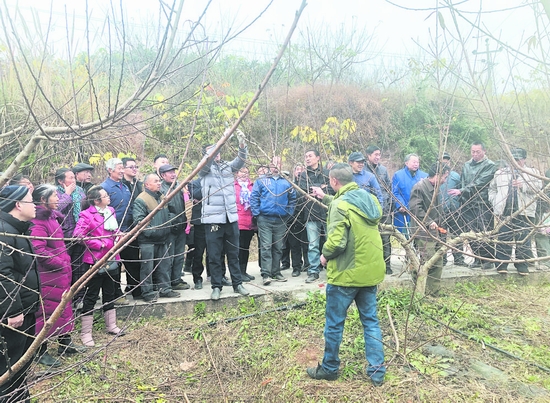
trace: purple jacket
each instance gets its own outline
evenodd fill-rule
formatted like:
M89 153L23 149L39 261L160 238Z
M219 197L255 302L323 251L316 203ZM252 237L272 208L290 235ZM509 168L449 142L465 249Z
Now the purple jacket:
M58 209L65 217L61 224L63 229L64 236L68 238L72 237L73 232L76 225L76 221L73 214L74 203L72 197L72 196L58 190L57 194L59 198ZM83 189L77 186L74 192L78 194L80 202L86 198L85 193Z
M73 234L74 238L90 238L82 241L86 248L83 257L83 263L93 264L104 256L114 245L116 236L118 231L107 231L104 227L104 219L102 215L98 213L95 206L90 206L89 208L81 212ZM115 216L115 210L109 206L108 209ZM114 260L120 260L117 254Z
M45 237L49 239L31 239L37 257L37 267L40 274L41 292L41 302L36 317L36 335L43 328L45 320L49 318L60 303L63 295L70 288L72 271L71 266L71 260L63 240L63 232L60 223L65 218L59 211L51 210L39 205L36 209L36 218L32 220L31 235L38 237ZM72 306L69 301L62 314L49 331L47 336L65 334L73 331L74 326Z

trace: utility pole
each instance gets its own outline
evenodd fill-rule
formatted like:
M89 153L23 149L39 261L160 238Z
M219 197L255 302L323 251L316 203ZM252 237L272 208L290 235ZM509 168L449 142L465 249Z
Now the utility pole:
M480 52L476 49L471 52L475 55L486 55L488 59L480 59L487 64L487 78L485 87L485 91L487 95L491 95L493 93L494 85L494 68L495 64L492 57L496 53L503 51L503 46L495 50L490 50L489 45L489 38L485 38L485 51Z

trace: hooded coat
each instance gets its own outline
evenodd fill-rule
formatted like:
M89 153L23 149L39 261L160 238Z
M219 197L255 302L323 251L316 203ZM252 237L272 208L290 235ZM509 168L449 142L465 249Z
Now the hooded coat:
M65 217L61 212L38 205L36 209L36 217L32 220L31 235L33 236L48 239L35 239L31 240L37 259L37 267L40 274L41 292L41 303L36 314L36 335L40 332L44 325L45 320L49 318L60 303L63 295L70 288L72 275L71 260L63 240L63 230L61 224ZM74 328L72 305L68 303L59 318L48 332L48 336L65 334L71 332Z
M35 313L38 309L40 285L39 276L33 254L33 249L29 239L11 236L10 234L28 235L31 223L20 221L4 211L0 211L0 318L3 320L23 314Z
M329 204L327 220L327 238L322 251L324 257L328 260L327 269L327 282L333 285L347 287L362 287L375 286L384 280L386 267L383 254L382 241L377 225L382 215L382 209L376 197L361 188L353 181L341 187Z

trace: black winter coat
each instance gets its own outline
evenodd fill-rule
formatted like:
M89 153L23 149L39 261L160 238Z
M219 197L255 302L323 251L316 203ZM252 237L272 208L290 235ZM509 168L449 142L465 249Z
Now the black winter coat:
M299 187L307 193L310 194L310 189L312 186L321 187L326 194L333 195L335 193L329 184L329 172L319 164L318 169L313 169L308 166L306 171L302 172L299 181ZM303 211L304 218L304 222L311 221L317 221L326 222L327 209L319 203L308 200L305 204Z
M28 235L31 223L21 221L7 213L0 211L0 311L1 320L16 316L22 313L25 315L37 312L40 292L40 281L32 246L29 239L11 236L8 234Z

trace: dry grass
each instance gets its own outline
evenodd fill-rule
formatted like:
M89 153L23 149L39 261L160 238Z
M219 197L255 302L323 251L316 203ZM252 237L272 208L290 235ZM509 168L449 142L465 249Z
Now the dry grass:
M550 284L528 285L512 280L501 282L486 280L480 283L459 284L440 299L420 301L408 315L409 292L401 289L387 291L381 295L381 319L389 368L386 383L380 388L373 387L364 373L364 358L361 329L355 309L350 310L342 345L340 378L337 382L313 381L306 376L305 369L322 359L324 318L322 295L313 295L304 309L267 313L228 323L221 322L214 326L207 325L213 320L257 312L270 307L258 307L255 301L242 299L238 310L226 309L211 316L205 315L202 305L197 305L195 318L143 319L136 323L128 334L80 362L75 358L67 360L66 367L71 363L89 372L68 371L35 384L33 390L40 402L108 402L343 402L517 402L550 401L548 373L520 361L515 360L455 333L431 319L437 319L472 336L546 367L550 367L550 353L547 348L549 330ZM471 370L473 361L479 361L502 370L506 379L485 379ZM396 340L392 335L384 304L390 304L401 351L395 351ZM452 353L451 358L429 355L427 347L436 343ZM540 395L527 396L525 390L530 388ZM105 337L98 342L109 342Z

